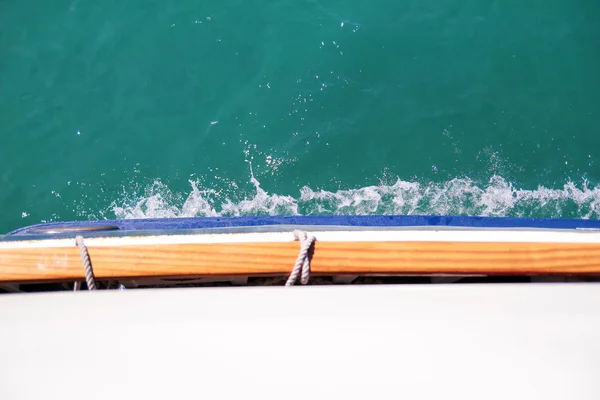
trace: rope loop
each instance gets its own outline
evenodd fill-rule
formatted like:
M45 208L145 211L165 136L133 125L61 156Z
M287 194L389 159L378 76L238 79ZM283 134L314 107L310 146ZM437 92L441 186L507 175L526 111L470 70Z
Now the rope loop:
M300 276L300 284L305 285L308 283L310 275L310 261L312 257L312 250L314 250L313 246L316 240L315 236L304 231L296 230L293 232L296 241L297 239L300 243L300 250L295 264L290 275L286 281L285 286L293 286L297 280L299 274Z
M79 235L75 237L76 244L79 249L81 258L84 268L86 282L89 290L97 290L95 279L91 262L88 250L84 243L83 236ZM74 285L74 290L76 291L80 289L78 281Z

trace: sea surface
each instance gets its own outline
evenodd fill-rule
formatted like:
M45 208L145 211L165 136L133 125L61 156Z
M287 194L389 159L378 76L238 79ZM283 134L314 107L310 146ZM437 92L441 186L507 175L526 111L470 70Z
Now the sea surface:
M0 0L0 232L44 221L156 217L317 214L412 214L600 218L600 0L369 0L281 0L259 1L224 0L32 1Z

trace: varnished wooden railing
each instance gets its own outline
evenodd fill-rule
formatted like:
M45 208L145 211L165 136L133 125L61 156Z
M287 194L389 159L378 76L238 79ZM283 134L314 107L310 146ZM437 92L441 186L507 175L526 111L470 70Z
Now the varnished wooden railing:
M422 241L317 241L312 262L312 273L323 275L402 275L409 274L428 275L437 274L462 275L485 274L493 275L600 274L600 243L469 242L465 241L450 242ZM298 254L298 242L282 242L232 243L197 243L143 244L88 246L96 278L101 279L235 275L288 275ZM30 246L0 246L0 282L83 280L83 268L78 249L74 244L61 246L45 247L42 241Z

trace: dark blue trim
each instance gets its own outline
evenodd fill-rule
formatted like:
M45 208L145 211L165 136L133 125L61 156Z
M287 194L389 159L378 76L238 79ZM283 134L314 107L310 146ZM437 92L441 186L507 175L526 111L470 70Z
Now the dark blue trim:
M513 218L450 216L254 216L237 217L183 218L153 219L106 220L96 221L76 221L42 224L21 228L9 233L9 235L22 234L27 234L29 229L43 227L64 228L78 226L111 225L117 225L120 231L159 230L184 230L206 228L281 225L315 225L338 226L376 226L380 227L407 226L446 226L469 227L511 228L581 229L600 229L600 220Z

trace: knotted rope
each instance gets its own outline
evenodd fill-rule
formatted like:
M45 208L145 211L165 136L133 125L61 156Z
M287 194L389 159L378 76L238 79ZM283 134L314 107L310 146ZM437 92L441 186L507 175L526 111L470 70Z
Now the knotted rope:
M83 263L84 267L85 277L88 288L88 290L96 290L95 278L93 272L92 266L87 247L85 245L82 236L78 235L75 239L80 252L81 259ZM76 281L74 285L74 290L79 290L79 285Z
M310 274L310 260L313 254L310 254L310 250L316 240L315 236L304 231L296 230L294 232L295 241L297 239L300 243L300 250L295 264L290 275L285 284L285 286L291 286L295 284L299 274L301 274L300 283L305 286L308 282Z

